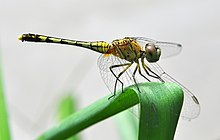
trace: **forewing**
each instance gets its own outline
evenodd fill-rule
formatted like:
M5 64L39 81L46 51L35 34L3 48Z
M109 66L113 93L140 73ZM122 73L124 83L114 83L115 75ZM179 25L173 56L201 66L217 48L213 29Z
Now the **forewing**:
M177 55L178 54L181 52L182 48L181 44L174 43L168 42L157 42L156 45L157 46L160 48L161 48L161 58L164 58Z
M136 40L137 43L141 45L142 48L144 48L146 44L151 43L153 43L161 49L161 58L165 58L167 57L174 56L180 53L182 48L181 44L169 42L156 41L156 40L151 39L143 37L130 37L135 40Z

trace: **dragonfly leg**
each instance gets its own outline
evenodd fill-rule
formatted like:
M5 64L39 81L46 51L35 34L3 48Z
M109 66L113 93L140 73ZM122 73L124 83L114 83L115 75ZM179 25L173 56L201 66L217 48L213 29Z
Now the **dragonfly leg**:
M109 99L115 96L116 94L116 89L118 80L121 84L122 86L122 93L123 91L123 86L124 86L123 82L119 79L122 74L134 63L125 63L127 64L123 64L115 65L111 66L110 69L111 73L113 74L116 79L115 86L114 87L114 91L113 95L108 98ZM128 66L126 68L117 75L114 73L113 68L118 68L123 66Z
M139 64L138 70L140 75L146 79L146 80L150 82L150 81L146 76L142 74L140 67L140 66Z
M147 75L149 75L151 77L158 79L162 82L165 82L162 78L148 67L144 62L144 58L141 58L141 60L142 66ZM151 73L155 74L153 75L148 72L148 69Z
M155 75L157 76L154 78L158 78L161 82L165 82L160 76L153 71L148 67L147 68L148 70Z
M134 73L133 71L132 77L139 92L140 92L140 90L138 86L137 82L135 78L135 75L138 69L140 68L139 63L137 63L137 66L135 68Z

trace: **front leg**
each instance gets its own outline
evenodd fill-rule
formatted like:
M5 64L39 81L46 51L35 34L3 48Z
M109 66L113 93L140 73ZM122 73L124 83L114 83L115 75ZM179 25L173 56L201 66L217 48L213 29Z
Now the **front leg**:
M142 66L147 75L149 75L151 77L158 79L162 82L165 82L162 78L148 67L144 62L144 58L141 58L141 60ZM151 73L155 74L153 75L148 72L148 69Z

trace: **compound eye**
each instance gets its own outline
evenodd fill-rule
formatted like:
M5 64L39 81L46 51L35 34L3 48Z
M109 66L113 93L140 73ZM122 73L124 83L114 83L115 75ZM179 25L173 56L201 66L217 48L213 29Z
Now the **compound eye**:
M160 48L156 47L155 44L151 43L147 44L146 44L145 48L146 54L146 58L148 62L154 62L158 61L161 54Z
M156 51L156 48L154 44L149 44L147 45L146 46L146 52L150 55L152 56L155 55Z

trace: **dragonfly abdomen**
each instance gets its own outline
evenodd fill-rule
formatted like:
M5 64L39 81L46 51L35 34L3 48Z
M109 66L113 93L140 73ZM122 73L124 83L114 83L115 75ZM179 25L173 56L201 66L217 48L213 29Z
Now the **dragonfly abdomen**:
M106 52L107 54L109 50L112 46L112 45L106 42L102 41L98 41L96 42L92 42L90 43L90 47L91 49L100 53L106 54Z
M107 52L111 46L111 44L106 43L108 42L101 41L91 42L81 41L66 39L54 37L47 36L43 35L34 34L28 33L30 34L22 34L19 38L19 40L23 41L34 42L39 42L52 43L63 44L76 46L85 48L90 49L97 52L102 53L107 53Z

